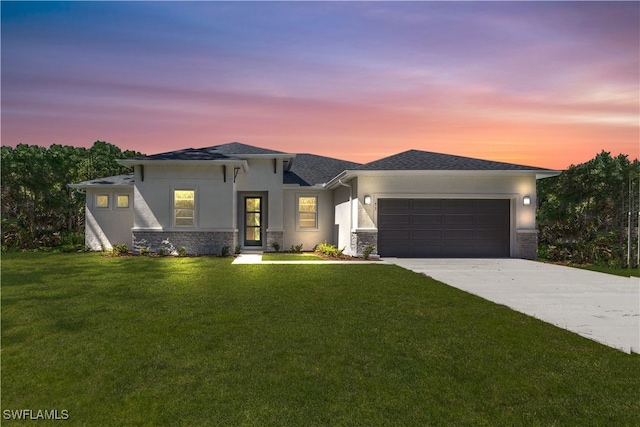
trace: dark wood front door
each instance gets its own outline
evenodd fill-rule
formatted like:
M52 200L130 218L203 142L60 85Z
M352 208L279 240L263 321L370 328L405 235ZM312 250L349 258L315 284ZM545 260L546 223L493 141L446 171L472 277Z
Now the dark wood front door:
M262 238L263 232L262 223L262 197L245 197L244 200L244 246L262 246Z

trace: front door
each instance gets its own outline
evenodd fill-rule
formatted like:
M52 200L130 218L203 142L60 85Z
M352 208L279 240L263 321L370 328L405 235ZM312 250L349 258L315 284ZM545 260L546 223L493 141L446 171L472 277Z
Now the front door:
M244 197L244 204L245 215L244 228L244 246L262 246L262 197Z

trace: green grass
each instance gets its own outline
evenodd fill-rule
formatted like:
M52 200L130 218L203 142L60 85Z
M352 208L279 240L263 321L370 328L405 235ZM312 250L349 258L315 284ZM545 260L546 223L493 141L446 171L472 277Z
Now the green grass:
M2 261L2 410L29 409L68 410L70 425L291 425L302 426L325 425L606 425L640 425L640 355L628 355L393 265L231 265L231 259L207 257L195 258L104 258L97 254L4 254ZM19 423L3 420L7 426Z
M628 277L640 277L640 268L615 268L593 265L587 266L579 266L579 268L610 274Z
M323 258L313 253L265 253L262 257L262 261L324 261Z

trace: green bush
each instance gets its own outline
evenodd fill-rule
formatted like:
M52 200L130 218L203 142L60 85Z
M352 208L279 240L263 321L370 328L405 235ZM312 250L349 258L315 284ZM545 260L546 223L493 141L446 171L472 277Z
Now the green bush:
M303 244L298 244L300 245L292 245L289 251L293 253L301 253L303 248Z
M336 246L328 244L325 240L325 242L317 245L314 251L330 257L342 257L344 252L345 248L339 250Z
M371 244L365 247L363 251L363 258L366 259L364 260L369 259L370 255L373 251L375 248L375 246Z
M128 249L126 245L127 244L115 244L117 245L113 245L112 251L113 249L114 254L119 255L124 255L128 254Z
M277 242L273 242L271 245L271 246L274 250L275 252L279 252L280 248L280 244Z
M178 251L178 255L183 257L187 255L187 250L185 246L181 246Z
M143 256L147 256L151 254L150 248L146 247L142 247L144 248L140 248L139 253Z
M223 246L221 249L221 254L219 254L223 257L227 257L230 256L230 250L229 246Z

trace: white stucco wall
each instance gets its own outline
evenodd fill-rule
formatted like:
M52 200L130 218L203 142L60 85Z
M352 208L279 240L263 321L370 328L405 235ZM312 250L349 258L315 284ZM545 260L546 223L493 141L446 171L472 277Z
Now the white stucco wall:
M267 218L266 231L283 231L284 226L283 221L283 171L282 159L276 159L276 168L274 173L274 158L252 158L247 160L249 167L247 173L239 172L236 182L236 188L239 193L253 193L266 192L268 197L267 204Z
M145 165L144 170L144 181L141 175L140 166L135 166L135 192L134 199L135 207L134 228L140 230L169 230L182 231L192 229L212 231L219 230L231 230L237 228L233 192L234 188L232 168L227 168L227 178L225 183L222 166L165 166ZM175 227L173 223L173 190L195 190L195 227Z
M132 188L112 188L106 189L95 188L86 190L85 225L85 245L89 248L93 250L111 249L115 244L126 244L128 248L132 248L132 236L131 229L133 225L133 204L134 200ZM129 195L129 208L117 208L117 195ZM96 206L96 195L106 195L109 199L109 206L105 208Z
M346 248L345 253L351 255L350 247L351 245L351 236L352 226L354 223L352 218L357 215L357 211L350 207L350 193L357 190L343 186L340 186L334 190L334 221L335 225L338 229L338 240L335 244L339 249ZM351 206L355 207L358 199L351 199ZM351 180L347 185L356 186L355 180Z
M284 250L288 250L292 246L303 244L303 250L312 250L317 244L325 242L335 244L334 239L333 192L328 190L324 190L311 187L295 187L293 188L287 188L284 192L284 209L283 213L285 233L284 234ZM317 197L318 203L317 221L318 225L318 229L300 229L297 223L298 201L298 197Z
M383 198L401 198L502 199L510 199L511 213L511 251L514 256L516 232L530 232L536 229L535 217L536 197L536 180L533 174L500 174L482 173L473 174L463 173L388 175L369 175L359 176L350 182L356 182L354 195L357 206L357 214L353 225L354 229L377 228L377 201ZM532 202L529 206L523 206L523 196L529 196ZM373 202L369 205L364 205L364 196L371 196Z

